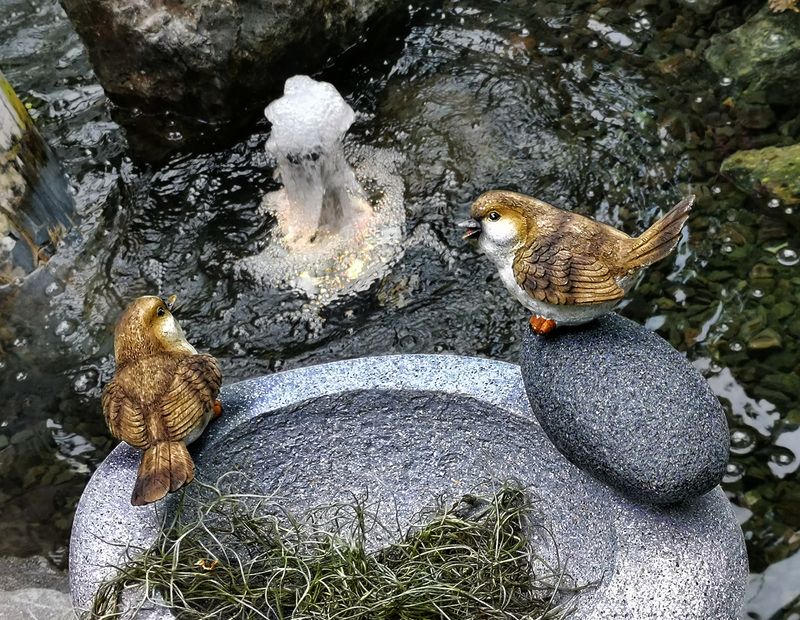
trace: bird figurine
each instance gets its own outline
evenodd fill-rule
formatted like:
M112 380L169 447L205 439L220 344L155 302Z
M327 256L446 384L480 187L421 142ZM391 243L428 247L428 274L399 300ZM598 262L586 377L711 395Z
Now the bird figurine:
M560 209L537 199L510 191L490 191L481 195L471 206L471 219L460 225L466 228L465 239L477 237L480 248L495 264L506 287L533 315L530 320L531 330L540 335L548 333L558 325L579 325L611 311L633 285L637 272L666 257L675 247L694 201L694 196L686 197L638 237L631 237L615 228L578 214Z
M183 331L171 312L175 299L174 295L165 301L155 296L138 297L124 311L115 329L114 343L116 370L112 381L105 387L102 397L102 407L107 424L114 437L144 451L130 502L136 506L146 505L161 499L192 481L194 474L194 464L186 446L199 437L211 419L221 414L221 406L217 398L221 384L221 374L217 361L210 354L200 354L186 339Z

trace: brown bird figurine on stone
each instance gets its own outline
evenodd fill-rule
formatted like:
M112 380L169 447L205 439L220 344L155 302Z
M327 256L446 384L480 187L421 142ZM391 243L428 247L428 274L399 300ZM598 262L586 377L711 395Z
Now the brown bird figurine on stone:
M155 295L137 298L123 313L115 329L115 348L116 370L114 378L106 387L102 396L102 407L108 427L114 437L144 451L131 500L132 505L140 506L154 502L188 484L194 478L194 464L185 446L200 436L210 420L221 413L221 406L216 399L221 385L221 373L215 358L207 354L199 354L189 342L171 312L175 299L174 294L166 302Z
M575 213L563 210L531 197L510 191L490 191L480 196L471 207L471 219L460 225L467 228L464 238L478 237L479 246L496 265L504 285L533 315L529 321L536 334L545 334L557 326L582 324L611 311L633 285L637 272L669 255L679 241L681 231L693 204L694 196L686 197L639 236L633 238L612 227Z

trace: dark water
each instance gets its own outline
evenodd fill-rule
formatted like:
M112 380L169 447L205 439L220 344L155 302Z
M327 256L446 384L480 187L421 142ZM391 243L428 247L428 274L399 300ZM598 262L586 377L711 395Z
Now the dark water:
M0 555L44 554L63 565L73 508L90 473L113 446L99 411L99 392L112 373L112 325L127 300L144 293L177 293L182 303L178 315L191 341L220 358L227 381L347 357L391 353L450 352L516 361L525 314L507 295L487 261L461 239L453 224L466 216L470 201L486 188L503 187L524 191L636 233L688 190L699 195L687 237L673 258L649 270L622 312L656 330L687 355L706 376L727 409L732 432L732 461L724 486L735 505L746 534L753 578L747 612L754 618L800 618L800 482L798 478L800 271L789 250L800 250L797 215L741 194L716 172L723 157L735 150L799 139L795 113L781 109L768 129L750 129L724 101L738 92L707 69L701 56L709 36L738 25L757 3L732 3L709 17L667 0L547 2L468 0L410 10L409 29L383 57L353 55L324 74L362 114L352 130L354 142L400 150L406 194L405 253L368 291L316 310L299 292L266 287L251 278L235 276L234 264L267 244L271 223L255 211L263 193L276 187L263 149L269 129L264 122L235 145L215 153L177 156L157 167L130 161L125 140L91 71L84 50L56 2L4 1L0 7L0 65L65 165L82 221L49 265L22 283L0 290L0 473Z

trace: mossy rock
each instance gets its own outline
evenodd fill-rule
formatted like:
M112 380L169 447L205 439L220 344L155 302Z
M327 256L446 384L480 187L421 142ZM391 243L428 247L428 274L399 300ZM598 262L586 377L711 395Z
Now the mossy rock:
M786 105L800 102L800 14L789 11L779 14L771 13L765 4L764 8L750 18L741 26L727 33L714 36L705 52L705 58L715 72L722 76L731 78L745 90L746 95L763 94L768 103Z
M761 149L740 151L727 158L719 170L745 192L773 197L781 201L782 205L791 206L800 204L800 143L786 147L769 147Z

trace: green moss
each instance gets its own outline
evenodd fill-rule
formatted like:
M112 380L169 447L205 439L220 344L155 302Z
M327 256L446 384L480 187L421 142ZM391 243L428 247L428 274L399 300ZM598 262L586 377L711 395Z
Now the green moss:
M739 151L726 159L719 170L729 178L743 191L754 194L767 195L778 199L783 205L790 206L800 204L800 144L786 147L768 147L763 149Z

